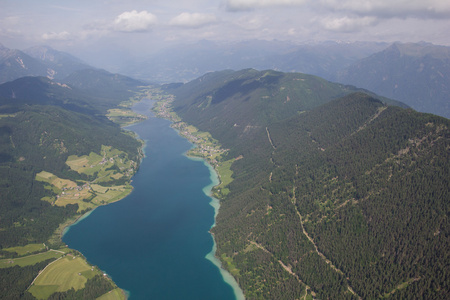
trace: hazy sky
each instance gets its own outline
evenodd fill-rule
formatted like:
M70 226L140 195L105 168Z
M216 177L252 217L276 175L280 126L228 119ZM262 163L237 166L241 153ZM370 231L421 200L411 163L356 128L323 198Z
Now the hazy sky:
M179 43L204 39L223 41L252 39L281 40L300 42L311 40L378 41L392 41L413 42L424 41L450 46L450 0L444 0L112 0L108 1L86 0L0 0L0 43L9 48L22 49L36 45L46 45L81 56L107 51L133 55L143 55L170 43Z

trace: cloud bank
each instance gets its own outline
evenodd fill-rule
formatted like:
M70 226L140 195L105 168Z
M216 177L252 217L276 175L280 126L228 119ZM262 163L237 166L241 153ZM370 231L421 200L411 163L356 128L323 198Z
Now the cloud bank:
M230 11L240 11L251 10L253 9L273 6L292 6L301 5L307 2L307 0L226 0L226 8Z
M440 0L369 0L320 0L319 2L321 7L338 12L348 12L360 15L365 15L376 16L386 18L399 17L404 18L408 17L423 18L442 18L450 16L450 1Z
M114 30L118 31L127 32L143 32L148 31L151 27L157 23L157 17L154 15L146 11L137 12L136 10L132 10L134 11L124 12L115 18L114 23Z
M183 12L177 16L172 19L169 23L169 25L184 27L199 27L213 23L217 21L217 20L216 16L211 14L193 13Z
M42 39L46 41L61 41L68 40L70 37L70 33L66 31L62 31L64 32L57 33L55 32L45 33L42 35Z

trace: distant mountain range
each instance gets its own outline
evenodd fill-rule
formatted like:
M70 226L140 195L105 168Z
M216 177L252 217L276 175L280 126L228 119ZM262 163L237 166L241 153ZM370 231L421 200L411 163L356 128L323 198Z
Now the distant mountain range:
M260 70L271 69L286 72L299 72L319 76L328 80L352 85L370 90L382 96L401 101L419 111L433 113L450 118L450 47L438 46L427 43L389 44L385 43L363 42L346 43L342 42L322 42L299 45L278 41L259 41L255 40L231 44L227 43L222 44L209 41L202 41L195 44L182 45L164 50L138 63L128 63L120 68L121 73L155 82L184 82L192 80L208 72L227 69L237 70L251 68Z
M138 86L146 85L146 83L118 74L113 74L107 71L95 68L84 63L79 59L67 53L55 50L49 47L42 46L29 48L23 51L17 50L12 50L0 45L0 84L0 96L7 102L33 101L35 103L58 105L75 105L80 109L94 110L105 113L106 109L116 105L131 96Z
M402 101L418 111L432 113L450 118L450 47L438 46L426 43L408 44L395 43L384 50L356 62L336 76L336 81L350 84L367 89L384 96Z
M419 111L432 113L449 118L450 114L450 47L438 46L427 43L394 44L367 42L314 42L298 45L287 42L252 40L235 43L221 43L204 40L194 44L175 46L138 61L130 61L124 58L124 64L115 66L120 73L149 82L159 83L186 82L199 77L206 73L225 69L236 70L251 68L259 70L271 69L286 72L299 72L319 76L327 80L352 85L372 91L382 96L400 101ZM43 46L29 48L23 51L8 49L0 44L0 83L26 76L43 76L61 81L84 80L84 85L93 84L88 82L92 72L104 72L86 64L72 55ZM126 85L125 77L119 79L117 74L115 81Z
M329 80L335 77L332 75L355 62L385 48L389 45L385 43L361 42L350 43L338 42L313 42L301 45L280 41L249 40L236 43L221 43L204 40L193 44L182 44L166 49L138 62L128 62L118 68L120 73L158 83L165 83L182 81L184 82L192 80L208 72L229 69L238 70L248 68L252 68L260 70L271 69L288 72L300 72L320 76Z
M61 79L78 70L87 69L93 69L93 67L86 64L77 58L67 53L55 50L49 47L43 46L36 46L22 51L14 49L9 49L0 44L0 83L9 81L26 76L44 76L53 79Z

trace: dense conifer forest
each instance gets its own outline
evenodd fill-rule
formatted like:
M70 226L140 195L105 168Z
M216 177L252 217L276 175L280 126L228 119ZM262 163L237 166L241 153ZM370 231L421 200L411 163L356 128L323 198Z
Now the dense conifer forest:
M259 84L272 74L252 71L237 73L214 73L174 90L177 98L172 106L184 121L212 134L228 151L226 160L240 157L232 164L233 180L228 186L230 193L222 199L216 227L212 229L218 245L218 256L238 281L248 299L296 299L309 294L315 298L342 299L404 298L445 299L449 292L449 183L450 123L448 119L387 104L383 99L344 87L336 87L332 84L299 74L284 75L280 73L266 85ZM201 83L213 78L215 86ZM318 94L323 96L320 101L313 98ZM294 79L298 84L289 85Z

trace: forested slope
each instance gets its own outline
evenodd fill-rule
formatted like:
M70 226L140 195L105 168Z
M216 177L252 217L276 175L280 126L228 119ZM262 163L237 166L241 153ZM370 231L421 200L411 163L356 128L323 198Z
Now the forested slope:
M107 108L115 108L120 101L128 100L131 91L124 88L121 94L111 98L95 96L88 91L55 82L43 77L26 77L0 85L0 299L33 299L39 292L33 294L29 289L33 280L48 264L64 255L80 256L80 254L63 246L60 236L62 229L88 210L102 203L94 201L98 191L94 187L126 186L121 191L126 192L131 177L137 169L142 155L140 151L142 144L133 136L123 130L104 116ZM88 277L84 288L75 290L61 290L52 296L56 299L94 299L117 287L111 281L101 275L95 276ZM84 173L67 162L71 159L82 161L81 167L93 168ZM45 291L39 298L48 298L53 292L44 286L37 288ZM35 252L40 252L35 256L29 256ZM100 196L108 196L106 192ZM34 249L29 251L21 249Z
M260 94L252 99L253 91L243 90L240 83L234 92L219 98L221 85L212 89L215 93L194 94L179 89L174 107L183 120L211 133L229 151L226 159L237 158L232 166L234 180L228 186L230 193L222 200L216 226L212 230L218 245L218 254L224 264L237 279L248 299L295 299L305 295L305 291L315 297L332 299L355 298L371 299L379 297L445 299L449 291L448 263L449 233L449 193L448 188L450 133L447 119L386 104L366 94L360 93L322 97L310 100L304 95L313 92L313 86L302 86L294 94L291 87L284 85L273 85L270 94ZM325 95L326 85L317 85L317 91ZM284 110L288 102L291 109Z

